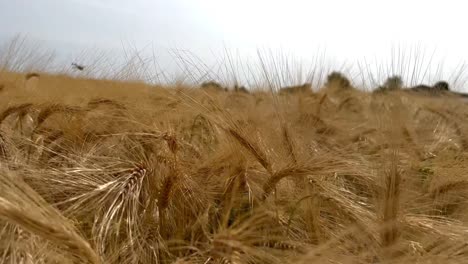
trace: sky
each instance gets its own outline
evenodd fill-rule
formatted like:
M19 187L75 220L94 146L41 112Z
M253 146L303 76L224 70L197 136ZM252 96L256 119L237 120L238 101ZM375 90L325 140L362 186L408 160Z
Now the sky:
M205 62L215 61L216 55L227 50L234 52L241 57L256 57L259 50L267 50L275 54L280 53L306 61L323 54L339 62L348 62L356 66L356 61L374 61L385 64L391 57L391 50L397 48L408 51L417 48L429 57L433 54L442 61L447 69L454 69L468 58L468 38L464 32L468 24L467 5L464 1L402 0L337 0L317 1L283 0L238 0L234 1L220 0L0 0L0 42L5 42L18 34L26 35L30 39L40 41L44 46L56 50L59 55L74 61L86 49L122 51L128 46L145 51L148 55L154 51L158 54L159 63L170 68L172 50L188 50Z

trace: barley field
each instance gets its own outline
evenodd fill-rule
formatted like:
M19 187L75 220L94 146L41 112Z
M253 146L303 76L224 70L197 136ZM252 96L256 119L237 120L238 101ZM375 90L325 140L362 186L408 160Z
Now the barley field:
M201 263L468 263L468 108L465 100L450 94L433 95L397 89L381 89L377 92L363 92L341 76L334 75L321 87L300 84L280 91L265 90L226 89L212 82L201 87L184 85L160 86L128 81L98 80L42 73L30 74L3 71L0 77L0 263Z

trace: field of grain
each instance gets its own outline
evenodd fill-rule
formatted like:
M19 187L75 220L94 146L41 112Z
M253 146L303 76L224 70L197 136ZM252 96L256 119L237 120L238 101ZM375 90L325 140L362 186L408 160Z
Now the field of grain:
M468 106L457 97L423 95L398 91L376 93L364 92L339 82L329 82L314 92L304 86L279 93L265 91L224 90L214 85L202 88L181 86L163 87L134 82L82 79L50 74L29 75L2 71L0 81L0 263L279 263L468 263Z

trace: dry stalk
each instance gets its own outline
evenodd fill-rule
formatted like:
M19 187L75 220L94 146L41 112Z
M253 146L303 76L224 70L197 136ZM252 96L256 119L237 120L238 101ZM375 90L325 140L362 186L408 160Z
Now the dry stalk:
M268 159L266 153L265 153L255 144L249 140L236 129L230 128L227 129L227 130L229 134L237 140L241 145L242 146L249 151L266 170L271 175L273 175L273 172L272 165Z
M167 145L173 156L173 160L169 164L169 173L163 182L158 200L158 206L162 211L168 207L171 197L171 195L181 176L180 175L181 172L179 171L177 157L177 153L179 149L177 140L175 136L167 133L161 137L166 141Z
M390 247L396 243L400 235L400 232L398 224L398 220L400 208L401 185L401 173L398 167L398 156L396 152L392 153L391 161L389 169L385 173L385 184L384 191L382 199L382 221L384 226L381 231L381 241L382 247Z
M180 177L178 173L175 169L171 169L170 172L164 180L162 185L160 194L158 198L158 206L161 210L165 210L168 206L171 198L171 194L172 194L176 184L178 183Z
M321 113L322 106L327 98L327 93L324 93L319 102L316 109L316 113L315 116L320 117Z
M282 127L282 132L284 142L290 158L292 163L293 164L297 164L298 158L297 160L297 155L295 149L296 149L294 140L292 137L290 130L286 124L283 124Z
M24 116L33 105L32 103L25 103L23 104L9 107L0 114L0 125L2 124L5 119L9 116L13 114L18 113L18 116Z
M1 133L0 135L0 159L5 160L7 160L9 156L8 152L7 143L6 143L3 135Z

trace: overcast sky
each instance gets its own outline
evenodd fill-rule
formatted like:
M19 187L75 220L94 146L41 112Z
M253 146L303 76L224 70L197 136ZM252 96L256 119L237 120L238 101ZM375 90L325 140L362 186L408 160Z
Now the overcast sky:
M444 59L446 67L453 67L468 59L468 40L465 29L468 25L467 6L464 1L402 0L381 1L377 0L328 0L324 1L274 0L114 0L0 0L0 41L5 41L19 33L26 34L29 38L41 41L64 56L76 56L81 50L91 47L98 49L119 49L130 44L140 49L151 47L159 53L165 53L167 48L187 49L208 61L214 52L222 51L226 47L237 50L240 54L254 54L257 49L278 50L305 59L313 57L320 51L341 61L372 60L388 59L391 47L409 48L418 45L430 55L435 49L437 56Z

